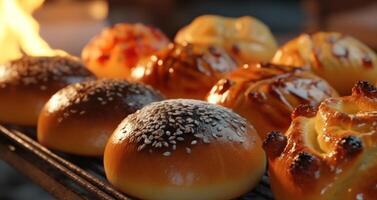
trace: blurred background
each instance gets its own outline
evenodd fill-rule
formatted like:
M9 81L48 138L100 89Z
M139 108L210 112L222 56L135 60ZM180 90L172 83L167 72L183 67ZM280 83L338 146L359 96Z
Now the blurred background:
M314 32L320 30L341 32L352 35L364 42L374 49L377 49L377 0L371 0L157 0L47 0L37 0L44 3L32 14L40 26L40 34L52 48L62 49L72 54L79 56L83 47L92 37L100 32L105 27L120 22L140 22L156 26L172 38L179 28L187 24L194 18L203 14L217 14L236 17L246 15L257 17L269 26L280 44L296 36L302 32ZM5 200L40 199L38 200L52 199L51 196L22 176L0 160L0 199ZM35 0L17 0L21 2L31 2Z

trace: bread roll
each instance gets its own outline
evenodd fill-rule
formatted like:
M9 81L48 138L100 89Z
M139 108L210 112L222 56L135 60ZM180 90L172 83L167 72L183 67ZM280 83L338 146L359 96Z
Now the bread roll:
M185 199L189 200L196 199L232 199L238 197L252 188L258 183L265 169L265 156L261 147L261 142L254 128L238 115L225 108L207 103L202 101L177 99L153 103L130 115L119 125L109 140L105 150L104 161L106 175L109 181L122 191L132 196L142 199Z
M132 80L148 84L162 92L167 98L180 98L203 99L213 85L218 80L226 73L237 68L236 64L233 60L222 48L214 47L204 47L196 45L188 45L170 44L168 47L158 52L152 56L139 62L132 72Z
M89 156L102 156L108 138L122 120L128 115L148 104L154 101L162 100L162 96L157 92L148 86L136 83L130 83L124 80L100 79L70 85L57 92L47 103L41 112L38 123L38 141L43 145L49 148L73 154Z
M85 68L78 59L71 57L62 57L58 56L54 57L29 57L25 56L25 57L0 65L0 121L4 123L8 123L20 125L27 125L32 126L36 125L39 113L43 106L47 101L55 92L69 84L82 81L93 75L88 71Z
M323 100L329 97L337 96L336 92L327 82L305 70L298 68L287 66L276 65L268 63L261 63L263 64L247 65L228 74L225 78L218 81L207 97L208 102L221 105L231 109L247 119L257 130L261 138L264 138L269 131L276 130L285 131L289 126L291 113L295 107L303 103L307 103L313 105L317 105Z
M156 51L168 45L169 39L158 29L138 23L134 24L121 23L105 29L88 43L83 50L82 55L83 60L89 70L99 77L120 78L129 78L130 70L133 68L140 58L150 55Z
M277 44L274 37L268 27L262 22L255 18L249 16L245 16L237 18L233 18L214 15L204 15L196 18L187 26L181 29L177 34L175 38L175 42L182 44L188 43L212 46L220 46L226 49L228 53L232 55L240 64L250 63L254 63L262 61L270 61L277 49Z
M362 199L367 200L376 199L377 165L376 155L377 151L377 88L365 82L360 82L352 89L352 95L338 98L329 98L322 102L318 109L308 106L298 107L293 114L293 120L291 126L285 134L274 132L270 134L263 144L268 156L270 181L274 195L278 200L321 200L336 199L347 200Z
M273 58L272 62L278 64L301 66L309 66L314 73L327 81L342 95L349 95L352 87L357 81L362 80L369 81L375 83L377 80L377 58L376 53L364 44L353 37L334 32L319 32L314 34L303 34L283 45Z

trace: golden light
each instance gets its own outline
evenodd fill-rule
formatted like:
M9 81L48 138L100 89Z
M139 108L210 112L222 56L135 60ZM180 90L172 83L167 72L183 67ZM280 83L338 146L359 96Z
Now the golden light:
M32 16L32 12L34 11L43 4L43 0L0 0L0 53L1 51L0 59L0 63L19 58L24 55L39 56L52 56L58 54L64 54L64 52L59 50L54 50L39 36L39 25L36 20Z
M90 5L89 3L89 13L93 19L100 20L102 20L106 18L108 14L108 4L104 1L92 1Z

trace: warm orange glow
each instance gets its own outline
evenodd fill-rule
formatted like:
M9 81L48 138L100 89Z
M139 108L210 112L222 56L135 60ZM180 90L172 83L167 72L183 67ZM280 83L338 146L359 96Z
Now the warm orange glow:
M1 51L0 59L0 63L19 58L23 55L42 56L52 56L58 54L64 53L61 51L51 49L47 43L39 36L39 26L36 20L31 16L32 12L42 4L44 0L0 0L0 53Z

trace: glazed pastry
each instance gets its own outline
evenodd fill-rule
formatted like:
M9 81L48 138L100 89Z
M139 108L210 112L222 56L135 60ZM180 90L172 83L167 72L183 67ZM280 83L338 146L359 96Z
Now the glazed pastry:
M352 90L352 96L325 99L320 105L318 110L310 106L302 106L297 108L292 115L293 120L291 126L285 134L274 132L270 133L263 145L268 156L269 162L269 175L273 192L277 200L325 200L332 199L347 200L362 199L367 200L376 199L377 163L376 155L377 151L377 88L366 82L359 82Z
M213 15L203 15L195 19L187 26L181 29L177 34L175 38L175 42L182 44L188 43L213 46L220 46L226 49L228 53L232 55L237 60L239 64L250 63L254 63L262 61L270 61L277 49L277 44L274 37L268 27L264 23L253 17L247 16L236 18L225 17Z
M43 106L55 92L69 84L79 82L93 76L82 64L79 60L73 57L64 56L48 57L26 57L0 65L0 121L4 123L8 123L20 125L26 125L35 126L37 123L38 116Z
M181 98L204 99L205 96L211 88L225 73L237 68L237 66L233 59L221 48L217 47L204 47L196 45L188 45L170 44L168 47L158 52L149 58L140 61L136 67L132 70L132 80L142 82L151 86L159 90L168 98Z
M361 42L354 38L340 33L330 32L319 32L314 34L303 34L287 43L277 52L272 61L274 63L279 64L299 66L309 66L314 73L328 81L341 95L348 95L352 87L357 81L362 80L369 81L375 83L377 80L377 58L376 53Z
M288 127L290 123L290 115L294 108L299 105L304 103L308 103L312 105L317 105L324 99L337 95L336 91L325 81L307 71L300 68L263 63L264 64L247 65L230 73L223 79L219 80L212 89L207 97L208 102L221 105L230 108L247 119L257 130L261 138L264 138L269 131L276 130L285 131Z
M121 24L117 24L102 31L101 34L93 38L84 48L82 54L82 58L89 70L99 77L122 78L128 78L131 70L135 65L139 59L150 55L156 51L168 45L169 39L158 29L138 23L132 24L123 23Z
M161 95L148 86L136 83L130 83L124 80L100 79L70 85L57 92L47 103L41 112L38 123L38 141L43 145L49 148L73 154L89 156L102 156L107 140L120 122L127 116L146 105L155 101L159 101L163 99Z
M152 103L135 113L128 116L118 127L110 138L105 150L104 161L106 176L111 183L122 191L134 197L142 199L185 199L189 200L196 199L234 199L256 186L263 174L265 167L265 155L261 146L261 142L254 128L241 117L226 108L201 101L193 100L175 99Z

